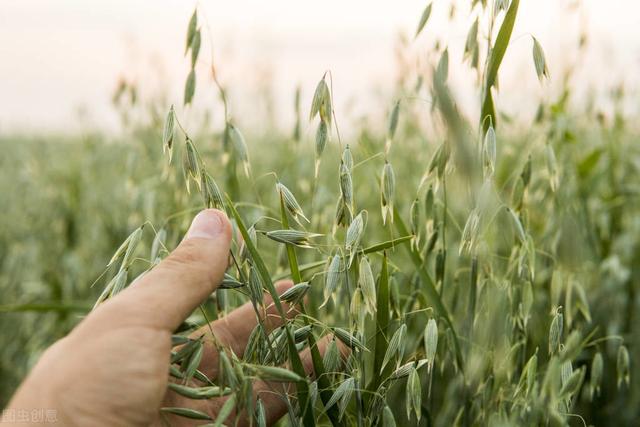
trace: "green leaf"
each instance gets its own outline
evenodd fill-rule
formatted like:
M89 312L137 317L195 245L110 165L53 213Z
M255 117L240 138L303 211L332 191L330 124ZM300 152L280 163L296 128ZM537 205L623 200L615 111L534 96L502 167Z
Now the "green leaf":
M432 9L432 2L430 2L425 8L422 14L415 33L414 39L417 38L424 28L430 17Z
M382 370L382 365L386 350L390 312L389 295L389 281L387 256L385 252L383 255L382 266L378 281L376 319L376 328L374 364L374 373L378 373ZM373 375L369 389L374 391L378 388L381 379L381 375Z
M496 126L496 119L491 90L496 82L498 70L502 61L511 37L516 17L519 4L519 0L513 0L510 5L506 13L490 55L485 78L483 100L480 119L485 132L489 124ZM486 117L490 117L489 121Z
M412 241L410 240L415 236L411 235L407 235L391 240L375 244L368 247L363 250L364 254L368 254L382 251L393 248L396 246Z

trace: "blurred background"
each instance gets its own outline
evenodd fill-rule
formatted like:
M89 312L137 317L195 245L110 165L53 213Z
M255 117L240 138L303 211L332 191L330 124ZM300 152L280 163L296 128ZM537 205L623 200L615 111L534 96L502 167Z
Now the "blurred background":
M439 59L428 49L438 43L449 45L452 64L460 63L468 27L471 23L470 1L435 1L429 25L417 40L412 40L416 24L426 2L418 0L395 2L366 0L309 2L290 0L267 2L243 0L232 2L199 1L200 14L206 18L200 68L206 71L213 47L221 79L227 86L237 120L258 130L268 126L292 125L292 96L297 86L303 88L304 105L308 105L314 85L326 70L333 71L336 105L344 120L385 113L376 102L390 97L405 66L429 67ZM110 102L120 77L135 84L141 99L161 96L172 102L180 101L189 64L184 56L185 28L196 2L179 0L151 2L143 0L84 1L0 0L0 92L4 101L0 107L0 132L67 132L80 130L84 126L115 133L122 125ZM563 87L563 75L573 67L574 102L585 102L594 95L604 104L609 92L623 84L628 91L638 91L640 60L640 30L637 24L640 4L627 0L533 0L522 2L508 55L500 72L503 111L530 119L535 112L536 101ZM473 91L474 78L467 67L451 66L450 75L460 103L468 109L479 96ZM544 46L552 79L542 86L536 81L531 56L531 34ZM194 108L211 110L215 116L221 110L209 76L201 78ZM579 49L581 39L587 48ZM628 105L636 111L638 103Z

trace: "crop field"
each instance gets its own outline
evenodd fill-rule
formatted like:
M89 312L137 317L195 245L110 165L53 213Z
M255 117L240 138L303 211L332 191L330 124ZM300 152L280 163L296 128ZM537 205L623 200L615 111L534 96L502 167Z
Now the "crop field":
M570 78L558 96L540 103L534 122L521 123L500 110L498 71L508 56L519 0L489 2L474 1L477 18L466 36L464 63L439 45L436 64L424 73L412 72L398 82L394 96L378 109L388 112L384 127L366 120L348 137L341 136L341 111L335 107L331 71L318 70L318 86L301 88L311 102L303 106L300 94L291 94L295 127L262 134L240 128L241 118L232 118L225 83L217 78L215 57L209 75L197 74L195 65L206 55L199 47L206 32L196 9L185 29L189 74L185 75L183 98L166 105L135 100L133 87L123 84L116 94L118 109L143 119L128 122L120 136L91 133L46 137L0 134L0 404L6 405L15 389L46 347L68 333L85 315L160 262L180 242L194 215L205 207L225 210L234 227L231 261L223 283L175 332L174 339L192 350L172 353L172 372L178 393L194 394L191 377L217 385L228 397L229 410L215 416L169 407L169 412L211 423L235 425L231 409L246 410L255 425L264 425L263 403L245 390L253 377L284 375L292 388L274 388L290 409L279 425L388 426L537 426L636 425L640 417L638 292L640 280L640 127L621 107L627 96L623 89L611 96L612 110L604 112L596 105L574 106ZM264 294L298 306L299 314L269 334L259 322L243 355L226 351L220 378L202 378L191 367L203 340L184 337L192 330L250 300L258 314L265 310ZM225 112L225 126L187 128L185 119L201 85L215 85ZM477 71L477 103L472 114L462 114L448 80L449 67L469 67ZM530 35L530 79L549 80L544 47ZM298 350L310 347L316 376L308 377L301 369ZM416 38L429 25L430 4L416 20ZM322 356L314 343L329 333L335 341ZM296 286L279 296L273 283L291 279ZM346 361L340 358L338 343L351 349Z

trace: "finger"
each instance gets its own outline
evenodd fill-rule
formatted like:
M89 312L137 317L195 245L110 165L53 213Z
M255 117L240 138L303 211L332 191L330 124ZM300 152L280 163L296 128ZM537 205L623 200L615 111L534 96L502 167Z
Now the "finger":
M230 349L238 356L242 358L251 333L259 322L251 302L247 302L224 317L201 327L190 335L193 339L204 335L204 356L198 369L213 379L217 374L219 365L218 352L214 344L214 340L211 336L212 331L216 342ZM264 322L267 333L282 325L283 321L274 305L271 297L265 294L264 303L266 310L262 310L261 318ZM294 285L291 281L282 281L275 284L276 291L279 296ZM287 304L283 302L283 308L288 318L294 318L298 312Z
M287 407L282 397L286 393L292 394L295 384L271 383L257 380L254 384L254 399L261 399L264 405L267 425L272 425L279 419L287 413ZM217 415L227 398L222 398L207 400L192 400L181 396L172 391L168 391L165 397L164 406L182 407L194 409L208 414L212 419L216 419ZM228 425L234 425L237 417L237 426L242 427L251 425L250 420L251 415L245 412L237 415L234 411L226 421ZM300 355L305 371L309 376L314 377L313 361L308 347ZM163 416L175 426L181 426L194 425L193 421L173 415L167 414ZM328 345L333 340L333 336L326 336L317 342L318 349L321 355L324 355ZM340 342L336 341L344 361L349 356L350 350Z
M262 400L265 410L267 425L272 425L279 419L287 413L287 407L282 398L282 393L285 392L290 394L295 391L295 385L291 384L277 384L261 381L257 381L254 386L254 395ZM308 376L315 378L312 356L309 347L300 353L300 357L304 368ZM323 357L328 346L334 338L332 335L328 335L317 341L316 346ZM350 350L338 340L336 340L343 362L349 356ZM244 418L239 425L249 425L248 419Z
M110 314L113 321L141 324L160 329L172 331L209 295L217 288L227 267L231 236L231 227L229 221L223 212L213 209L208 209L200 212L194 219L183 241L167 258L120 294L97 309Z

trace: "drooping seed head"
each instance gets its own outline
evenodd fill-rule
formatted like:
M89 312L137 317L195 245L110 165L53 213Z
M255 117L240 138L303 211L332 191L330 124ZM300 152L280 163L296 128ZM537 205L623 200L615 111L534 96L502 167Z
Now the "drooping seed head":
M242 241L240 253L241 264L251 258L250 253L244 241ZM258 243L257 238L257 234L254 224L247 229L249 237L253 245L257 248Z
M355 381L353 377L350 377L346 379L338 386L325 406L325 408L329 409L337 403L339 408L339 417L341 418L346 410L347 406L350 401L354 391L355 391Z
M342 342L346 345L353 350L365 351L366 347L355 337L345 330L341 328L333 328L334 335Z
M232 143L235 150L236 155L243 165L244 170L247 177L251 176L250 175L250 168L249 155L247 145L245 140L242 134L233 124L229 123L227 127L228 127L229 137Z
M144 230L144 224L143 224L132 232L118 248L106 266L110 266L122 256L129 250L129 247L133 242L136 246L140 240L142 233L143 228Z
M222 281L219 287L219 289L234 289L239 288L245 286L245 283L239 281L234 277L227 273L225 273Z
M424 332L424 341L426 358L429 364L429 369L432 369L435 359L437 349L438 341L438 330L436 321L434 319L430 319L428 322Z
M397 380L408 376L410 373L412 369L416 369L416 363L415 361L411 361L401 366L394 371L392 373L389 378L392 380Z
M183 170L187 192L190 192L190 181L194 180L199 187L200 183L200 168L196 150L194 146L192 141L187 137L185 142L185 146L183 154Z
M341 159L342 163L346 168L350 173L353 167L353 159L349 144L348 143L343 151Z
M496 135L493 126L489 126L485 135L484 142L484 151L483 155L484 159L484 165L489 175L493 175L495 171L496 157Z
M128 275L128 268L124 268L120 269L116 275L112 280L113 284L107 288L110 288L109 298L113 297L121 291L123 290L127 283Z
M312 102L310 114L310 121L317 115L320 115L321 122L324 122L328 127L331 124L332 108L330 91L328 86L324 77L319 82L316 88Z
M417 369L413 366L408 376L406 387L406 409L407 419L411 419L411 412L413 411L418 421L419 421L421 416L422 394L421 381Z
M276 182L276 188L279 194L283 201L286 208L295 220L299 223L298 217L300 217L308 223L310 222L305 215L301 207L291 191L283 184L280 182Z
M389 217L391 223L393 223L393 206L395 194L395 173L390 163L386 161L382 171L381 185L381 203L383 220L383 224L386 224L387 217Z
M355 217L349 226L346 233L345 242L345 249L351 253L349 264L350 266L352 262L363 234L366 225L367 215L367 211L363 210Z
M129 236L128 241L121 264L121 268L128 268L133 261L133 257L138 246L143 236L144 224L139 227Z
M433 185L430 185L428 190L425 196L425 214L426 218L431 219L433 219L434 213L433 209L434 205L435 198L433 189Z
M338 286L341 280L342 276L342 264L341 257L337 254L332 258L328 268L325 275L325 286L323 292L324 300L320 307L322 307L327 304L328 300L334 296L334 293Z
M310 288L310 284L307 282L301 282L288 289L283 293L280 296L281 301L286 302L292 305L298 304L304 297Z
M160 252L164 247L167 235L167 232L165 228L161 228L156 234L152 243L150 255L150 260L155 260L159 257Z
M195 67L200 50L201 42L201 34L200 29L197 29L193 35L190 48L191 48L191 67L193 68Z
M173 144L175 133L175 112L174 107L172 104L166 118L163 133L163 153L168 153L169 158L169 162L171 162L173 151Z
M340 179L340 183L341 195L344 205L351 211L353 210L353 184L350 170L346 166L343 161L341 162L339 175Z
M351 297L350 312L350 318L352 325L353 330L358 331L364 330L364 321L367 309L363 307L363 303L364 297L363 297L361 288L356 288Z
M468 218L462 233L459 250L459 254L461 254L466 251L466 252L471 253L475 250L479 234L480 226L480 216L477 209L473 209L470 214Z
M527 238L526 235L525 231L520 220L513 210L509 208L507 208L507 210L514 225L518 237L523 244L526 243Z
M315 150L316 158L319 159L323 152L329 139L329 130L327 124L323 121L321 121L318 126L316 133L315 144Z
M466 40L465 44L464 55L464 59L473 59L474 53L478 47L478 17L476 19L469 29ZM473 68L473 61L472 66Z
M542 47L536 38L532 36L533 40L533 45L532 54L535 68L538 79L542 82L543 78L549 78L549 72L548 70L544 52Z
M586 368L582 366L571 374L564 382L559 394L559 398L570 398L578 391L582 384L584 380Z
M417 197L412 203L410 210L410 222L411 232L413 236L411 243L412 247L417 248L419 243L420 233L420 220L421 216L420 209L420 202Z
M532 356L524 367L522 375L526 376L526 386L525 395L528 395L533 389L535 382L536 384L537 366L538 362L537 357L537 353Z
M352 221L352 217L350 209L345 203L344 199L341 196L338 200L336 207L335 222L335 226L339 227L340 226L348 226Z
M625 345L620 345L618 349L617 358L616 368L617 372L617 386L620 387L624 383L628 388L630 384L630 359L629 354L627 349Z
M396 427L396 422L393 413L389 407L385 405L383 412L382 419L382 427Z
M400 101L397 101L392 111L389 119L389 123L388 127L387 136L388 139L393 139L395 135L397 129L399 116Z
M198 20L197 17L197 9L194 9L188 25L186 40L186 43L185 54L191 46L193 39L194 36L196 32Z
M214 179L210 176L208 172L202 170L201 179L201 184L202 194L204 201L205 206L208 208L224 209L224 203L222 194Z
M262 399L258 399L256 405L256 418L257 426L260 427L267 427L266 413L264 405L262 401Z
M562 337L563 327L563 316L560 308L558 308L554 317L551 323L549 331L549 354L556 354L559 350Z
M450 149L449 145L446 141L440 145L434 154L430 162L428 169L428 174L436 170L437 172L437 176L441 179L444 174L450 155Z
M325 352L323 359L323 363L326 372L331 373L336 372L340 369L341 361L340 351L339 350L335 339L333 339L328 346Z
M311 248L314 244L310 239L321 236L322 234L306 232L304 231L289 229L285 230L275 230L266 232L262 232L269 238L280 243L291 244L304 248Z
M265 381L278 382L298 382L306 380L297 374L287 369L275 366L257 365L246 364L245 367L249 372Z
M263 306L264 302L263 301L264 294L262 281L257 271L256 267L252 265L250 269L248 285L249 295L252 302L256 305Z
M184 105L187 105L191 103L195 93L196 81L196 75L195 70L196 69L192 68L187 77L185 84L183 102Z
M294 340L297 344L298 343L305 341L309 336L312 330L312 325L304 325L294 331Z
M364 300L366 310L373 315L376 309L376 294L375 281L371 267L367 257L363 256L360 261L359 268L358 284Z
M406 324L403 323L394 333L389 343L382 362L381 366L380 375L383 372L386 365L390 362L392 358L396 359L398 365L402 360L404 353L405 344L405 340L407 329Z

